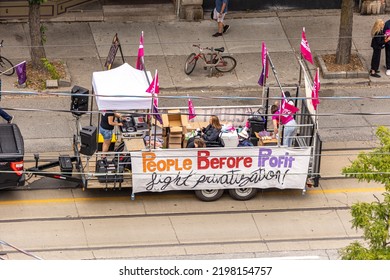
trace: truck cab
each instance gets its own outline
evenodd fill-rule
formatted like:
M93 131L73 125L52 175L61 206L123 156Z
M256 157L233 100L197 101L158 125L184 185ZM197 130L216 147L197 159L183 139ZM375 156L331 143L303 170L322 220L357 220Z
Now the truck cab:
M25 182L24 169L24 143L22 135L17 125L15 124L0 124L0 189L10 188L12 187L23 186Z

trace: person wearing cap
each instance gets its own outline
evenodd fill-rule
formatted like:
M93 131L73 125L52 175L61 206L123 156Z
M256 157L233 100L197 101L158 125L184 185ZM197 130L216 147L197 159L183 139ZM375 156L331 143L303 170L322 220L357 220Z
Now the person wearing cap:
M246 130L242 130L242 131L238 133L238 137L239 141L237 148L238 147L253 146L252 142L249 140L249 136Z

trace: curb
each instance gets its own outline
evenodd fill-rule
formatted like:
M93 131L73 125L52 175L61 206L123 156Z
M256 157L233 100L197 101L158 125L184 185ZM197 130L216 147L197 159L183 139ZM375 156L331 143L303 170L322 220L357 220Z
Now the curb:
M316 56L318 62L321 70L323 74L323 78L328 79L346 79L361 78L368 79L370 74L366 71L346 71L332 72L328 71L325 63L323 59L322 60L322 55L317 55L319 56ZM360 60L364 62L364 60L360 53L356 53Z

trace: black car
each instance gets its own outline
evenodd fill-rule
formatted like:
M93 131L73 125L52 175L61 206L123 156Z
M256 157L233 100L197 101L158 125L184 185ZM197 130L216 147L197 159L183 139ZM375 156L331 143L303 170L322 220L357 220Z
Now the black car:
M25 181L24 170L24 143L23 138L19 129L16 124L0 124L0 189L3 189L12 187L23 186Z

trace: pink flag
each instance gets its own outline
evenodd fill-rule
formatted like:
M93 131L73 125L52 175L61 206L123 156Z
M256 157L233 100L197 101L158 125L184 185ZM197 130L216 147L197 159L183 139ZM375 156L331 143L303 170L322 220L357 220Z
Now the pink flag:
M136 69L140 70L144 70L144 35L143 30L141 33L139 46L138 55L136 63Z
M317 110L317 105L320 103L319 98L320 83L319 74L319 68L317 68L317 69L314 81L312 93L312 103L315 110Z
M158 72L156 68L155 75L155 76L151 83L146 91L147 92L153 94L159 94L159 89Z
M294 105L290 104L285 95L283 91L282 90L283 101L282 99L281 107L283 114L293 114L300 110L296 107Z
M188 108L189 112L188 119L190 120L196 117L195 110L195 108L194 107L191 99L188 99Z
M259 85L262 86L265 84L265 78L268 78L268 63L267 50L266 46L264 42L262 42L262 69L258 82Z
M307 41L305 33L305 28L303 27L301 43L301 53L304 58L309 62L312 64L313 64L313 60L311 52L308 41Z

